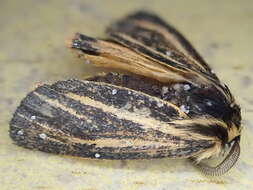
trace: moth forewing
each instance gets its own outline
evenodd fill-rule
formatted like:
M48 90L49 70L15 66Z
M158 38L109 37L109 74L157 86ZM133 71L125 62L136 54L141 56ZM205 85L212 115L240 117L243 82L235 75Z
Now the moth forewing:
M146 46L144 52L140 52L139 49L144 49L144 47L138 49L135 52L135 46L136 45L132 44L133 48L129 47L127 48L115 43L97 39L95 39L79 33L76 33L73 38L71 43L70 43L69 47L76 51L79 57L83 58L90 61L94 64L101 67L111 68L125 70L133 73L151 78L165 83L168 82L187 82L192 83L198 86L199 84L205 85L214 83L213 81L201 75L198 70L190 69L185 65L177 61L170 60L162 55L158 55L158 53ZM147 51L151 52L148 54L144 54L148 52Z
M200 88L204 86L214 88L224 95L230 100L232 97L228 89L221 84L215 75L203 71L195 67L177 60L171 59L155 50L138 42L135 43L131 41L131 37L127 36L124 34L114 34L114 37L121 41L124 46L108 41L96 39L87 36L76 32L69 47L77 53L80 58L83 58L98 66L108 68L118 69L157 80L164 83L168 83L185 82L190 83Z
M204 147L200 142L182 135L181 137L174 133L178 133L182 129L176 129L175 126L169 124L169 122L188 118L177 106L170 103L154 97L129 89L108 84L87 81L69 80L58 82L52 85L42 85L27 95L17 110L11 122L10 134L17 144L26 147L54 153L65 154L86 157L93 157L105 159L137 159L167 157L187 157L198 154ZM206 141L201 142L205 142L206 146L210 146L210 142Z

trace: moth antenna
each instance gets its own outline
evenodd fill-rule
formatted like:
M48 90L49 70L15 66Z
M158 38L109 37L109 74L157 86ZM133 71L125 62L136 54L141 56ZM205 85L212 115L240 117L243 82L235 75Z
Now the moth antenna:
M212 176L218 176L222 175L232 168L237 161L239 157L240 153L240 149L239 140L236 140L230 150L228 154L224 160L221 163L214 167L206 165L207 164L201 163L196 163L196 161L195 160L191 158L191 160L197 168L201 170L204 174Z

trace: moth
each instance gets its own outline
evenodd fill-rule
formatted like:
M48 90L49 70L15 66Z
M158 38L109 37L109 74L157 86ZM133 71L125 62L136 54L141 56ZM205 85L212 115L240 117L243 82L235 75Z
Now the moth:
M106 31L108 38L103 40L76 33L70 43L70 48L81 58L98 66L117 70L119 72L111 72L90 77L85 80L72 79L51 84L42 84L25 97L17 109L10 123L10 136L17 145L46 152L99 159L134 159L175 158L188 158L201 170L208 175L221 175L228 171L238 160L240 152L241 117L240 108L236 103L228 87L218 79L216 75L188 41L173 27L154 14L143 11L139 11L128 16L111 25ZM225 147L230 147L227 155L221 163L216 166L210 166L201 160L219 156L228 149Z

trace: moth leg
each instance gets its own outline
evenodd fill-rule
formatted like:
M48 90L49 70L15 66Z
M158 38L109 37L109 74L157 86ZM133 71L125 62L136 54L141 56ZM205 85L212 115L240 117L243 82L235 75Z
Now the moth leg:
M239 142L240 141L236 140L233 145L231 149L226 157L221 163L214 167L206 165L207 164L201 163L196 163L195 159L191 158L190 160L195 164L197 168L201 170L204 174L212 176L218 176L222 175L232 168L237 161L239 157L240 153L240 147Z

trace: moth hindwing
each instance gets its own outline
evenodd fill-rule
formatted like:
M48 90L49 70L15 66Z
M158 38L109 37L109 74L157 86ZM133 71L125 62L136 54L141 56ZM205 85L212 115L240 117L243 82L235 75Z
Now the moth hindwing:
M19 145L48 152L86 157L106 159L142 159L167 157L174 158L191 158L203 172L210 175L221 175L230 169L238 159L240 151L239 143L241 128L240 123L241 119L240 110L227 86L222 83L204 60L197 52L185 37L173 27L154 14L140 11L118 21L107 29L108 40L95 39L79 33L75 34L70 46L78 55L98 66L112 68L130 72L132 74L123 74L111 73L91 77L84 81L74 80L60 81L50 85L42 85L27 95L15 113L11 122L10 135ZM215 167L211 167L200 162L203 159L220 155L225 149L226 145L232 146L224 161Z

